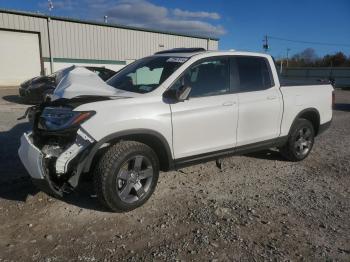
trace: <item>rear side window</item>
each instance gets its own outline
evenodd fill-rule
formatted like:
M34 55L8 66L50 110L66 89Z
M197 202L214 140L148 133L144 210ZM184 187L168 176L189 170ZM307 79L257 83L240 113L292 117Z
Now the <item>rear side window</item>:
M238 56L234 59L236 63L236 70L238 70L239 83L239 91L244 92L257 91L267 89L274 85L267 59L260 57Z

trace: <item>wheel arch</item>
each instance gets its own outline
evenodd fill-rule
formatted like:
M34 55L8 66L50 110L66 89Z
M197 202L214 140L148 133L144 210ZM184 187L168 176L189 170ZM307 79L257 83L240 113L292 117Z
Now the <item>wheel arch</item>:
M293 121L289 131L289 136L292 129L292 128L298 119L305 119L309 121L310 121L313 126L315 133L315 135L316 137L319 132L320 124L320 115L319 111L315 108L306 108L299 112Z
M107 136L98 141L91 149L89 153L84 162L84 167L83 171L88 172L95 161L97 161L99 156L107 147L102 146L107 143L111 145L116 143L122 140L128 140L140 142L146 144L154 150L158 157L160 165L160 169L163 171L167 171L173 169L174 165L173 163L172 152L170 148L169 144L166 139L163 135L155 131L147 129L131 129L133 130L128 130L114 133Z

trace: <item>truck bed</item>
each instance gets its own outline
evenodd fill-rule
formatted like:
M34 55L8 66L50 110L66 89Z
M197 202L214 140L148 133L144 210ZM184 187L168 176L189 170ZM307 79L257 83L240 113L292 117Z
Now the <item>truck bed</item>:
M317 85L330 84L330 81L327 79L321 79L317 78L313 79L308 78L290 77L286 77L280 76L280 85L283 86L300 86L313 85Z

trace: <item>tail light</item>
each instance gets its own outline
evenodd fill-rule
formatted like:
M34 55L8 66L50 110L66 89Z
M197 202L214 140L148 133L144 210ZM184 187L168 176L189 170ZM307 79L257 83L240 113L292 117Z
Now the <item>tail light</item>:
M333 90L332 95L332 109L336 108L335 107L335 93Z

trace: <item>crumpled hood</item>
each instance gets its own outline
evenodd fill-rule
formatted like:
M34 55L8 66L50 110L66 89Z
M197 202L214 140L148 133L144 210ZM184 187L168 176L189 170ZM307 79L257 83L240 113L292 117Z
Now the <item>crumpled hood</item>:
M119 97L135 97L139 95L135 93L121 90L115 88L107 84L95 73L85 68L81 67L77 67L71 71L66 74L62 79L54 91L51 97L52 101L63 98L70 99L75 97L88 96L96 96Z

